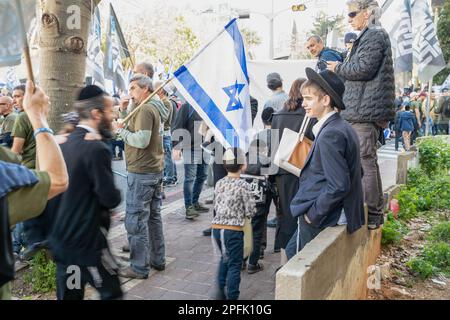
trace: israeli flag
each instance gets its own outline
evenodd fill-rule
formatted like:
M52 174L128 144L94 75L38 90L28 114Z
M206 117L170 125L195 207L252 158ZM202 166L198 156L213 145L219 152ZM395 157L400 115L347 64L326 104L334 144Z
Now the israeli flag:
M243 40L235 19L226 25L222 31L191 60L174 73L174 84L182 95L193 107L214 133L216 141L218 141L226 148L238 147L248 152L250 132L252 127L249 85L249 80Z

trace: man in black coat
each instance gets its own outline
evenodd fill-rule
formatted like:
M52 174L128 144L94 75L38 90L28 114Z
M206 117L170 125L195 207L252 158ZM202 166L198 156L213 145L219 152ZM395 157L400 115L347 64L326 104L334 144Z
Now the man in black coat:
M383 190L377 154L377 147L380 136L389 123L395 116L394 104L395 98L395 82L393 60L390 40L388 34L379 24L378 19L381 11L378 2L374 0L351 0L347 2L349 22L354 30L360 32L354 44L348 59L343 63L329 62L328 69L334 72L345 81L345 93L343 98L346 108L342 113L342 118L348 121L356 131L360 140L361 159L364 173L363 182L365 197L369 212L368 228L372 230L380 227L384 223L383 206Z
M301 174L299 184L299 189L291 204L291 211L293 216L298 219L299 228L289 242L286 248L286 253L289 259L326 228L341 224L347 224L348 233L356 232L365 223L364 208L361 174L362 174L359 147L359 142L356 132L346 121L342 119L337 111L346 110L342 98L345 89L344 85L337 75L327 70L319 74L307 67L306 72L309 80L303 85L301 90L304 100L303 105L309 117L319 120L313 128L313 132L316 138Z
M121 200L120 191L115 187L111 161L110 148L99 139L111 137L111 124L113 117L113 102L101 89L95 86L88 86L81 91L75 106L81 121L74 131L61 146L62 152L67 164L70 184L68 190L48 205L54 210L55 220L50 240L50 245L57 267L57 299L62 300L82 300L84 296L84 288L87 282L98 291L103 300L120 299L122 294L116 266L108 248L107 237L110 221L110 210L118 206Z

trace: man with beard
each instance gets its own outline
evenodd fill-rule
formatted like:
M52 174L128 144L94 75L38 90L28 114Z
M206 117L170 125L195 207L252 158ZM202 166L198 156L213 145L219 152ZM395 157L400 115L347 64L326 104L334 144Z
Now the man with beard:
M118 276L116 272L117 268L108 247L107 240L107 233L110 222L109 211L118 206L121 200L120 191L115 187L112 169L110 150L106 144L99 140L91 139L96 135L104 139L111 137L111 124L113 117L113 100L97 86L89 86L81 90L78 99L75 103L75 109L79 115L80 121L74 132L68 136L67 141L61 145L63 155L66 160L70 183L69 189L49 206L54 208L55 217L53 230L50 239L50 244L57 267L57 299L62 300L84 299L84 288L87 282L98 291L103 300L123 298Z

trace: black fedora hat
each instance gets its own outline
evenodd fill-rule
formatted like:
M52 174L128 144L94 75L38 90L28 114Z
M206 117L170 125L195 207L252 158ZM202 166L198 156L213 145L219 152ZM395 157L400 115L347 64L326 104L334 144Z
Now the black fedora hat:
M341 79L335 73L328 70L323 71L319 73L310 68L306 68L306 74L308 79L316 83L330 96L337 108L341 110L346 110L345 106L343 102L343 95L345 91L345 86Z

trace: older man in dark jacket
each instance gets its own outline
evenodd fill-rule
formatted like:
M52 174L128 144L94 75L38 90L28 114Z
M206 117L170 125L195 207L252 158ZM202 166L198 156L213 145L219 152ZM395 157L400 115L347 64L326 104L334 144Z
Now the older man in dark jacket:
M377 1L373 0L350 0L348 4L349 8L349 22L354 29L361 32L354 44L349 58L344 63L328 62L328 69L340 76L345 82L344 102L347 109L342 112L342 117L350 123L356 131L360 139L362 164L364 173L363 182L366 202L369 209L369 229L378 229L383 222L383 191L377 156L377 143L381 130L387 126L389 119L394 118L395 83L391 45L387 32L377 24L376 19L380 11Z

